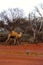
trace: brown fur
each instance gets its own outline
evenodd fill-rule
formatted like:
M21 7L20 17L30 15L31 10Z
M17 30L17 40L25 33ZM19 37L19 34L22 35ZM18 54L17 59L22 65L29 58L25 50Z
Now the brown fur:
M6 41L7 43L12 35L14 38L15 36L14 40L14 44L16 44L17 39L21 37L22 35L21 31L19 35L18 33L14 31L10 31L8 35L8 37Z

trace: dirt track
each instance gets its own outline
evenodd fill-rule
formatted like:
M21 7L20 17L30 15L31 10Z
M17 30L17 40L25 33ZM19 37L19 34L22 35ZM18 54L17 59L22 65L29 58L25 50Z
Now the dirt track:
M16 46L18 45L14 46L10 46L0 45L0 65L43 65L43 44L38 45L32 44L24 44L26 45L22 45Z

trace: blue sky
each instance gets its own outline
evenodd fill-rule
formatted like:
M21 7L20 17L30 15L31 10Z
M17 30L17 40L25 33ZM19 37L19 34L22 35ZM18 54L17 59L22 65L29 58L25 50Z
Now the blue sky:
M0 0L0 12L9 8L19 8L24 9L26 15L29 13L27 12L31 12L34 8L34 7L40 5L38 4L43 3L43 0Z

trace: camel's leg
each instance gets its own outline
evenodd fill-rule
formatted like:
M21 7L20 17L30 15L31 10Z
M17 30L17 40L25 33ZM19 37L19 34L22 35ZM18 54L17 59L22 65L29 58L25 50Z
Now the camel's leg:
M16 39L14 39L14 45L16 45Z
M7 39L6 42L8 42L10 38L10 34L9 34Z
M19 45L19 39L17 39L17 45Z
M19 42L17 38L16 40L16 44L19 45Z
M16 38L16 44L19 45L19 41L17 37Z

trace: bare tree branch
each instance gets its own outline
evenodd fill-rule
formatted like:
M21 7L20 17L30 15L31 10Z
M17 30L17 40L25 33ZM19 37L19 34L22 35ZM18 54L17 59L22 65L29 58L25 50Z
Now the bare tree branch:
M35 7L36 12L42 17L42 15L39 10L38 7Z

